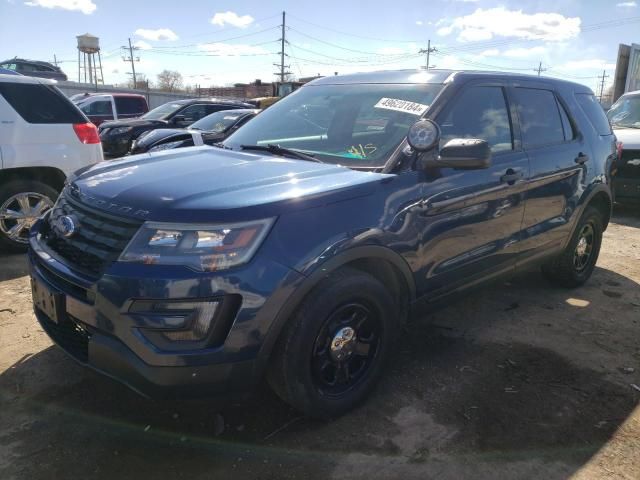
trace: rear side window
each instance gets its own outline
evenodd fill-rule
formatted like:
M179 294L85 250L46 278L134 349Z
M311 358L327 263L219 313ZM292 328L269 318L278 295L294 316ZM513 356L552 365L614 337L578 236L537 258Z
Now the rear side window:
M594 95L590 94L583 94L577 93L575 97L591 123L597 131L599 135L608 135L612 134L611 128L609 122L603 109L596 99Z
M85 123L86 119L74 105L55 87L50 85L13 83L0 83L0 93L22 118L29 123L38 124L60 124Z
M145 103L143 99L138 97L115 97L116 106L118 113L123 115L130 114L136 114L140 115L145 113Z
M553 92L548 90L525 88L515 88L515 94L522 133L524 149L565 142L565 135L558 103Z
M90 115L112 116L113 115L111 102L108 100L98 100L81 107L81 109L85 114Z
M500 87L488 86L469 87L458 96L452 108L444 114L444 120L440 122L442 134L441 144L444 145L448 141L455 138L475 138L482 139L488 142L493 152L508 151L513 149L511 124L503 89Z

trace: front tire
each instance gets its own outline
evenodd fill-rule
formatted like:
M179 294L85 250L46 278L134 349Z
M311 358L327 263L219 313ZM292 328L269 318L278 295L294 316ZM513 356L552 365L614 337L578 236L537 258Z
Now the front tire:
M389 356L395 335L402 319L393 317L404 310L396 306L390 294L383 284L371 275L353 268L342 268L321 281L307 296L283 330L276 345L267 376L271 387L283 400L308 416L325 419L340 416L353 408L365 399L377 381Z
M57 191L48 185L34 180L13 180L0 186L0 248L5 251L20 252L25 252L27 249L29 229L42 214L52 207L58 195Z
M569 243L561 255L541 268L544 274L550 281L568 288L573 288L583 285L591 276L596 264L601 246L603 230L603 220L601 212L596 208L588 206L581 217Z

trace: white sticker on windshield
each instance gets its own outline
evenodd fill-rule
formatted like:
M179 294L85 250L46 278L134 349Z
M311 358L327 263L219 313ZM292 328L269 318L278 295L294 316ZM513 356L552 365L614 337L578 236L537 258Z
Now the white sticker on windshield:
M387 98L381 98L375 106L374 104L374 108L379 108L403 112L418 116L420 116L428 109L428 105L413 102L399 99Z

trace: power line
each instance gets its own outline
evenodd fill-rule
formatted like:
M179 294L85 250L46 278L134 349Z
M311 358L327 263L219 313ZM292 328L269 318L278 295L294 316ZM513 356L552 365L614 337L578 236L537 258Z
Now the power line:
M218 43L249 37L280 28L280 25L276 25L268 28L263 29L259 31L234 36L230 37L212 40L212 41L180 45L162 46L154 46L153 49L168 49L166 50L192 47L196 47L213 43Z

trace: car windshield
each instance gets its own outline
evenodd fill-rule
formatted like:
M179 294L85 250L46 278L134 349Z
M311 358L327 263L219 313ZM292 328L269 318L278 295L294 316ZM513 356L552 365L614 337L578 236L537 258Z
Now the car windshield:
M183 106L183 104L170 102L157 107L152 110L141 116L142 119L159 120L165 119L170 115L175 112Z
M608 112L607 115L613 127L625 127L640 128L640 95L628 95L620 98L611 108Z
M239 118L243 117L247 113L238 113L231 110L227 110L216 112L207 116L192 124L190 128L199 130L210 131L218 133L222 132L226 130L237 122Z
M340 85L309 85L299 89L267 109L228 138L223 145L235 149L240 149L242 145L277 145L284 148L303 151L326 163L334 163L354 167L379 167L384 165L391 154L405 137L411 125L423 114L442 88L441 84L344 84Z

